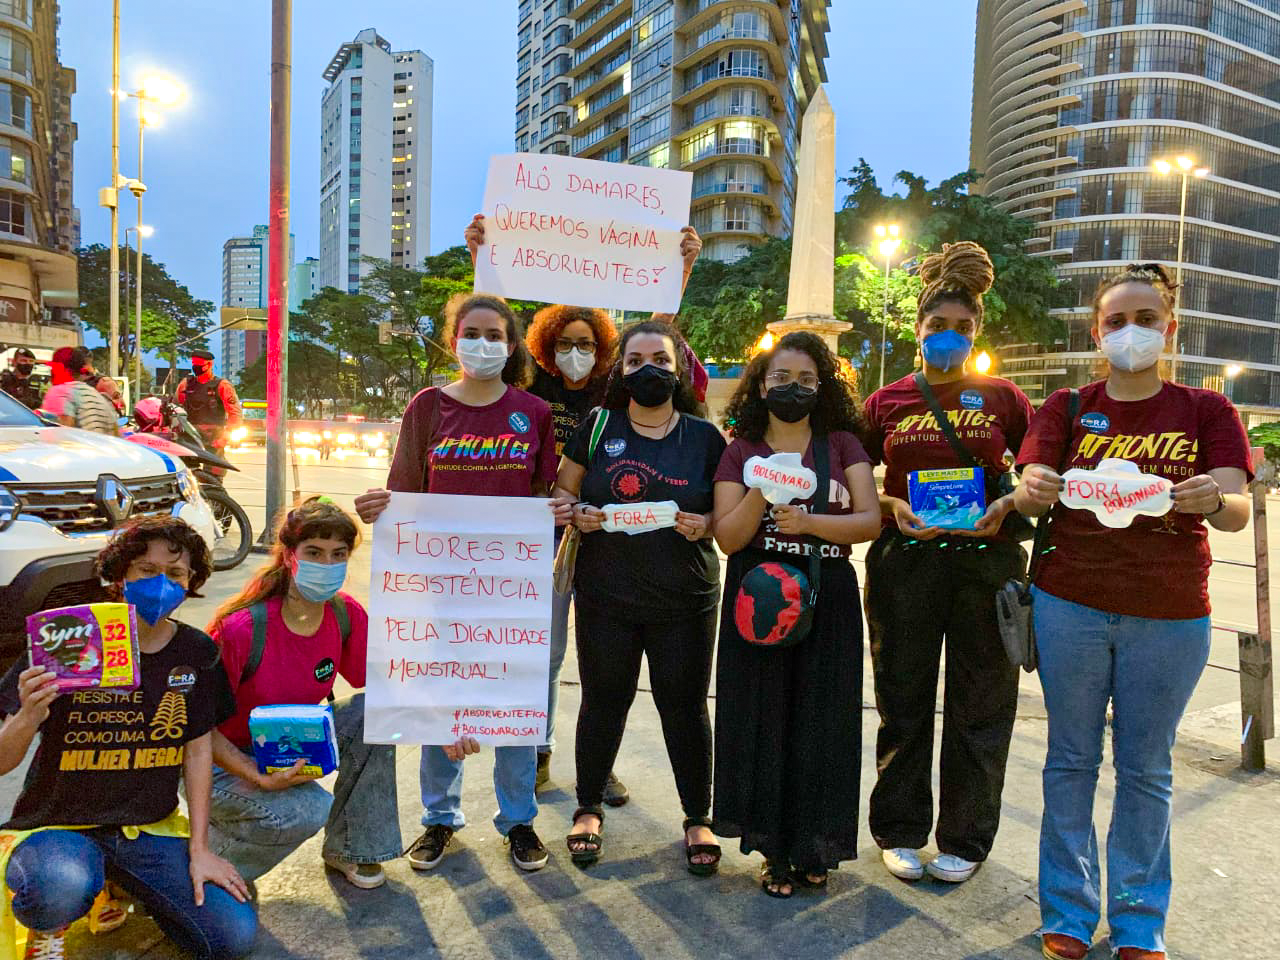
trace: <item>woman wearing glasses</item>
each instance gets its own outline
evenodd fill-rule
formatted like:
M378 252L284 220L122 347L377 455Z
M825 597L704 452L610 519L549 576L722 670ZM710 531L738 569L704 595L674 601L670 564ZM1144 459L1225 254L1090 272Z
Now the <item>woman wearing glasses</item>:
M725 426L735 435L715 474L714 535L723 552L729 556L718 648L713 830L721 836L741 838L742 852L762 851L761 889L772 897L791 897L794 883L825 887L829 870L856 856L861 742L862 632L857 610L857 580L849 559L849 544L871 540L879 530L879 509L870 464L857 437L863 423L854 385L842 374L836 357L815 334L791 332L752 360L725 413ZM811 574L813 551L819 551L819 585L810 632L797 644L783 648L761 645L760 623L770 599L743 591L744 579L762 566L777 575L781 600L792 612L801 593L795 573ZM805 466L827 476L827 488L799 502L771 506L759 488L746 486L744 470L750 458L788 453L800 455ZM789 622L785 611L776 617L781 628Z
M993 266L985 250L974 243L956 243L923 261L916 333L923 360L923 375L910 375L877 391L867 401L870 455L886 467L881 507L885 529L867 556L866 606L880 725L877 743L878 780L870 799L870 827L888 871L903 880L919 880L926 869L935 879L957 883L968 879L990 852L998 824L1004 775L1017 701L1017 670L1005 655L997 624L994 596L1001 584L1023 573L1027 556L1004 522L1012 508L1012 495L999 495L999 477L1010 469L1006 451L1018 452L1033 412L1025 395L1009 381L972 373L967 362L983 318L983 295L994 282ZM909 479L918 471L972 467L976 462L985 474L985 507L970 530L944 529L921 520L909 501ZM946 665L937 839L939 855L924 867L917 850L925 846L933 820L931 781L937 676L945 637ZM938 406L956 435L950 440L931 410Z

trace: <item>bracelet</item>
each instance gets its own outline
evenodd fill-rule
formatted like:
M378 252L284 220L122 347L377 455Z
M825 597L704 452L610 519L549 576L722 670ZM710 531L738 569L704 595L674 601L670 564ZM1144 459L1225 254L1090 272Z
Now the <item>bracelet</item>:
M1215 516L1224 510L1228 505L1223 494L1219 491L1218 498L1218 506L1212 511L1203 515L1207 518Z

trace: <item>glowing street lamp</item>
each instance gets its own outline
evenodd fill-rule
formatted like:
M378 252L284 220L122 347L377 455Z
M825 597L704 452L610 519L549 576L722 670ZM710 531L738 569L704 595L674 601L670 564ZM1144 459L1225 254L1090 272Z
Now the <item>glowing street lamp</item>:
M1242 365L1233 363L1227 366L1224 371L1224 394L1229 401L1233 401L1233 391L1235 379L1242 373L1244 369Z
M1178 237L1177 266L1174 316L1181 326L1180 304L1182 292L1185 231L1188 185L1190 178L1204 179L1211 172L1209 167L1197 164L1192 157L1180 155L1171 160L1167 159L1158 159L1154 161L1153 166L1156 173L1162 176L1173 174L1181 175L1181 194ZM1176 383L1178 366L1180 330L1175 329L1170 368L1170 378Z
M977 373L985 375L989 373L993 364L993 360L990 354L986 351L982 351L975 359L974 367Z
M885 384L885 355L887 347L887 324L889 313L889 284L892 255L901 247L900 227L895 224L875 226L874 231L879 242L878 247L881 254L885 259L883 308L881 356L879 384L882 389Z
M771 350L774 344L775 340L773 333L767 331L760 338L756 346L756 352L762 352Z

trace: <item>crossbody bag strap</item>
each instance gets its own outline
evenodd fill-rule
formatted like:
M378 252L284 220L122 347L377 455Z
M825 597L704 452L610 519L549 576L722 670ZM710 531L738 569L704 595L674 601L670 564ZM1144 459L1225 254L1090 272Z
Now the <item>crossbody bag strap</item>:
M609 409L601 407L596 407L597 413L589 440L588 447L587 467L589 468L594 455L609 419Z
M1037 523L1032 546L1032 555L1026 572L1025 583L1028 587L1033 581L1044 555L1048 550L1054 510L1050 509ZM1072 388L1069 395L1066 437L1058 466L1059 475L1063 474L1070 456L1070 447L1073 425L1081 407L1081 397L1078 389Z
M814 435L812 441L817 487L813 501L812 514L817 515L826 514L829 505L830 477L830 439L827 435L819 436ZM809 566L810 596L810 604L816 603L820 584L821 552L822 539L814 537L812 542Z
M252 638L250 651L241 674L239 685L243 687L254 675L260 666L265 650L267 630L267 608L264 602L254 603L249 608L252 626Z
M914 382L928 405L936 420L940 430L946 438L964 466L975 467L979 465L976 460L960 440L949 419L945 414L936 396L923 373L918 371L914 375Z

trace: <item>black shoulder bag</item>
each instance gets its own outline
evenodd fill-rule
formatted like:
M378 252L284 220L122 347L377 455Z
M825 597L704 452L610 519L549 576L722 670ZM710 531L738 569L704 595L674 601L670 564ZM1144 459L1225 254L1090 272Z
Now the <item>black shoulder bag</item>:
M922 372L915 372L914 381L938 423L939 428L964 466L980 468L984 470L984 488L986 472L961 441ZM1035 536L1036 528L1027 518L1016 512L1009 512L1001 529L1005 535L1017 541L1025 541ZM994 486L997 499L1012 493L1015 485L1013 471L1009 470L998 476Z
M1047 512L1036 525L1030 560L1025 577L1010 579L996 594L997 621L1007 656L1015 667L1021 667L1027 672L1034 672L1038 665L1032 608L1033 597L1030 588L1043 557L1048 549L1052 522ZM1073 388L1069 395L1067 425L1067 438L1058 467L1058 474L1064 473L1070 454L1071 431L1080 407L1080 392Z

